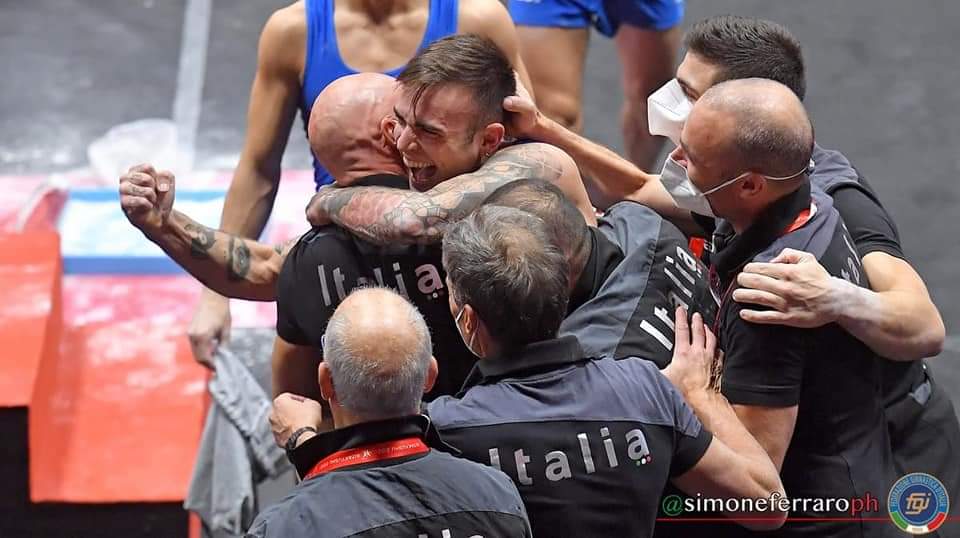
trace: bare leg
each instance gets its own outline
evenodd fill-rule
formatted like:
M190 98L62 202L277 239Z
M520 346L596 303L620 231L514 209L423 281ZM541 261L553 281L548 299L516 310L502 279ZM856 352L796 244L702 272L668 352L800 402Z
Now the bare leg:
M581 103L584 66L589 34L588 28L575 29L522 26L517 26L521 57L529 72L533 85L538 107L544 114L572 130L579 131L582 126Z
M615 41L623 70L624 103L621 114L622 129L628 158L642 169L650 172L662 148L665 138L652 136L648 133L647 112L647 99L650 94L674 76L675 62L682 34L680 26L665 31L647 30L625 24L620 27L615 37Z

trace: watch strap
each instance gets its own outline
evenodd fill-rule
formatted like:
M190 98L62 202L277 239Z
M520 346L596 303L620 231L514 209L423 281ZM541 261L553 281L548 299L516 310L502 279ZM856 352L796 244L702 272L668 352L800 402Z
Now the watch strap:
M318 431L317 428L310 426L306 426L296 429L285 443L284 447L286 451L291 451L295 449L297 445L298 440L303 433L310 431L317 435Z

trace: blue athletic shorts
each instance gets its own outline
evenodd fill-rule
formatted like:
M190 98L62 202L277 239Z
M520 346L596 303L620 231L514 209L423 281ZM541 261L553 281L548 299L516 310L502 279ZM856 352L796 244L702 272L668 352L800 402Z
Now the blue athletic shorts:
M681 23L684 13L684 0L509 0L508 7L515 24L525 26L571 28L584 28L593 25L600 32L609 37L614 35L621 24L626 24L644 29L659 30L666 30L674 27Z

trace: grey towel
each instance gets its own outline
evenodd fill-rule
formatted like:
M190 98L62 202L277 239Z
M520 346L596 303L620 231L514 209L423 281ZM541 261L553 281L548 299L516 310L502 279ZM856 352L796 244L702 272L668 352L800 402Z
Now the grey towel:
M269 397L245 365L230 351L220 346L214 358L216 372L208 387L213 400L206 419L203 435L184 507L198 514L209 532L214 536L241 536L257 515L255 484L267 477L276 477L289 467L284 451L275 444L268 421L271 404Z

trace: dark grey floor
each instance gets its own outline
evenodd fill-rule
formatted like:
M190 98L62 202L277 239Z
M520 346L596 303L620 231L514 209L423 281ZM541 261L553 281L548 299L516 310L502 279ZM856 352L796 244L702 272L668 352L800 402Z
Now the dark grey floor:
M926 280L951 332L957 330L960 314L956 280L960 239L952 220L960 216L960 185L955 179L960 171L960 73L958 69L956 21L960 19L960 3L953 0L842 2L834 0L689 0L687 22L723 12L772 18L789 26L804 44L808 65L808 103L821 144L843 150L872 182L899 225L905 249ZM174 97L185 0L38 0L0 3L0 71L6 75L0 90L0 174L21 174L68 170L86 165L86 145L113 125L145 117L170 117ZM214 0L197 149L199 167L229 167L240 150L258 33L268 14L286 0ZM619 150L617 112L619 67L610 41L596 36L592 42L586 81L586 134ZM948 340L949 350L931 364L944 385L960 393L960 337ZM284 161L288 167L308 167L308 152L298 120Z

